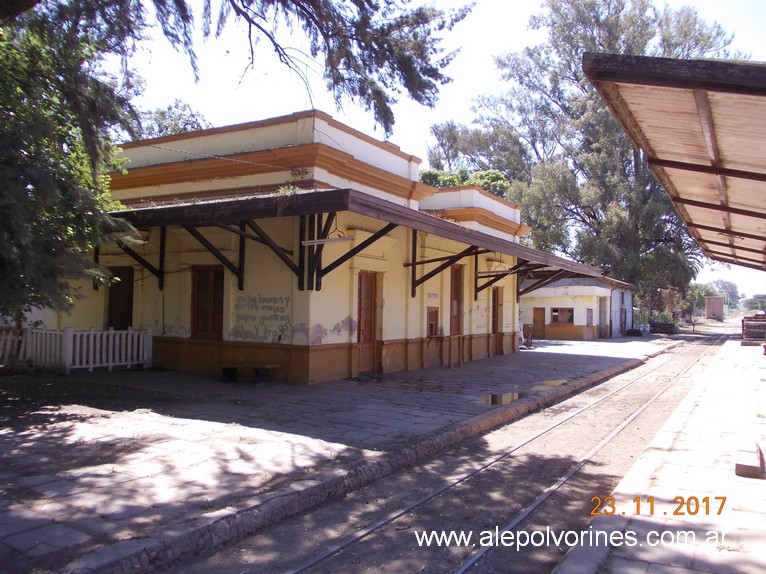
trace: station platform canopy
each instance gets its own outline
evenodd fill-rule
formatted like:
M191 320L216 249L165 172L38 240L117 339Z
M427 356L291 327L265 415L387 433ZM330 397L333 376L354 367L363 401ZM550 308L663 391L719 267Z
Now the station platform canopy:
M645 154L652 173L664 188L701 248L711 259L766 271L766 63L711 60L681 60L640 56L587 53L583 57L583 70L631 139Z

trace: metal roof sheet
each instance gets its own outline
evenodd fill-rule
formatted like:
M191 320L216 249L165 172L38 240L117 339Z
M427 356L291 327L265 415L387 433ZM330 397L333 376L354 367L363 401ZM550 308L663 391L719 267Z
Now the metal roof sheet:
M583 70L631 139L646 154L651 171L667 192L701 248L712 259L766 271L766 64L712 60L679 60L641 56L585 53L583 57Z

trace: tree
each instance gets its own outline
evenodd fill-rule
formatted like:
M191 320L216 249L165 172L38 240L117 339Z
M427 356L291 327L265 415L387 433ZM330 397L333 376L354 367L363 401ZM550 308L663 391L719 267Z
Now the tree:
M743 305L744 309L751 311L766 311L766 294L758 294L744 301Z
M505 199L510 188L510 184L503 174L496 170L489 170L476 172L472 173L465 169L460 169L456 171L446 171L435 169L424 170L420 174L420 181L434 187L451 187L469 185L474 185L482 188L487 191Z
M470 12L471 5L448 11L426 6L411 6L411 0L301 0L220 0L215 7L210 0L203 0L202 29L205 37L222 35L229 20L236 19L247 24L252 66L255 59L254 43L261 38L270 45L280 61L302 75L301 53L285 45L279 34L282 22L291 30L300 29L308 41L308 50L313 58L321 57L326 84L338 102L348 97L371 111L389 136L395 123L392 108L402 90L419 103L432 106L437 98L439 87L450 80L442 71L455 55L441 50L439 34L449 30ZM27 11L34 8L38 13L48 12L58 17L78 18L85 26L96 24L109 27L114 34L109 49L127 57L149 22L145 6L137 0L60 0L47 3L37 0L6 0L0 7L0 23L12 23ZM158 22L170 43L187 53L196 73L196 61L192 37L194 14L187 0L151 0Z
M493 170L501 172L507 181L519 180L528 182L530 177L530 160L526 149L522 144L517 134L503 125L486 125L476 128L472 128L449 121L442 124L433 125L430 130L436 141L435 145L428 148L428 164L435 169L452 171L463 169L476 172Z
M67 279L86 276L104 279L102 271L88 259L91 249L121 227L108 213L106 173L116 168L109 134L122 129L131 134L137 113L131 108L129 98L135 78L129 67L130 57L151 23L146 5L138 0L10 0L0 3L0 201L1 210L0 313L19 316L32 306L68 307ZM351 97L371 111L389 134L394 122L391 106L402 91L422 104L433 105L440 85L449 80L441 71L454 55L442 52L438 36L468 14L469 7L448 12L428 7L411 7L408 0L305 0L220 0L216 19L210 0L203 2L202 26L205 36L221 34L232 17L247 23L253 63L256 37L269 41L282 63L297 69L298 63L278 40L279 23L304 33L312 56L323 56L324 79L338 101ZM156 18L169 42L189 55L191 67L197 72L192 39L195 18L186 0L152 0ZM121 78L110 77L103 72L102 61L108 55L119 55L123 64Z
M515 54L497 56L496 65L511 88L504 94L483 96L477 102L483 123L502 126L516 134L534 161L530 185L514 185L511 199L522 204L525 222L533 227L532 238L535 247L561 252L575 259L602 267L608 274L639 285L645 299L651 289L673 287L683 289L696 274L703 256L660 187L649 172L645 156L635 149L583 74L580 59L584 51L655 55L669 57L726 57L731 39L718 25L706 25L692 8L656 9L649 0L545 0L543 13L530 19L531 29L548 31L548 41Z
M114 166L111 147L103 135L107 127L120 121L118 112L125 104L117 90L94 72L92 58L99 44L98 29L85 34L75 25L66 26L34 14L27 14L14 25L0 28L0 189L0 314L17 317L32 306L66 307L70 301L67 295L67 280L76 276L102 277L99 268L87 258L89 251L109 233L124 227L105 215L109 207L107 183L103 168Z
M154 110L140 112L138 119L134 124L133 131L139 138L144 139L160 137L210 128L212 124L202 115L188 104L176 98L173 103L165 108L158 108Z
M738 308L741 297L738 287L736 284L730 281L720 279L710 283L711 287L721 294L724 294L728 296L729 305L734 309Z

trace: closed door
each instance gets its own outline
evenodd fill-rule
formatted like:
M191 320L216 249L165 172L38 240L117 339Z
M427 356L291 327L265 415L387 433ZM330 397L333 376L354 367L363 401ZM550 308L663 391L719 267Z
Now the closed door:
M223 299L224 271L222 266L194 266L192 270L192 338L222 340L223 322Z
M112 267L110 270L115 280L108 288L107 296L108 300L107 309L107 328L112 328L116 330L126 330L132 326L133 318L134 269L128 266L123 267Z
M450 308L450 335L462 335L463 297L463 267L459 265L455 265L451 267L451 274L450 289L451 293Z
M546 319L544 307L533 307L533 335L534 339L545 339L545 319Z
M503 354L502 313L502 288L498 287L492 288L491 309L491 346L493 354Z
M377 282L377 277L375 273L367 272L360 272L358 283L358 354L359 372L368 372L376 370L375 359L375 353L377 326L376 320Z

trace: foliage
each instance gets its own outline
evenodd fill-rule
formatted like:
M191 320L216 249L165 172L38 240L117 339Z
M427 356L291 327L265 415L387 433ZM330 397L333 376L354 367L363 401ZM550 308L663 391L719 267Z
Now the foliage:
M308 48L312 57L321 57L327 87L339 103L348 98L372 111L376 120L389 136L394 124L393 106L402 90L419 103L430 106L435 103L440 86L450 81L442 71L456 53L443 53L438 35L448 31L470 12L471 5L448 11L413 3L409 0L300 0L219 0L215 6L211 0L204 0L202 8L202 30L205 37L221 35L231 19L244 23L248 29L251 65L255 64L255 43L262 39L272 47L278 59L304 78L302 53L287 46L280 38L280 25L285 24L292 34L299 29L308 41ZM131 39L123 47L113 44L110 49L126 55L148 23L146 7L138 0L65 0L46 2L42 0L7 0L0 8L0 22L14 19L33 6L54 6L63 10L73 9L87 22L94 20L109 22L122 39ZM196 73L196 61L192 37L195 16L188 0L152 0L158 23L171 43L187 53Z
M159 108L149 111L143 111L139 113L133 124L133 132L140 139L147 139L179 134L192 131L200 130L212 127L211 123L200 113L191 108L189 104L177 99L165 108Z
M108 214L106 173L115 168L109 133L157 135L204 126L205 122L180 102L146 116L149 126L138 132L135 128L138 117L128 101L137 84L128 64L132 54L155 19L172 45L185 51L196 74L196 61L192 39L194 15L187 0L6 0L0 4L0 241L0 313L18 316L33 306L68 307L67 279L80 275L100 276L100 270L85 256L119 226ZM395 123L391 107L400 92L426 105L433 105L440 85L449 80L441 71L454 55L443 53L438 36L468 14L470 7L449 11L410 5L409 0L306 0L220 0L215 18L210 0L204 0L201 27L205 36L222 34L228 21L235 19L247 24L253 63L253 43L260 37L271 43L281 61L297 70L298 63L276 37L280 25L305 33L312 56L323 56L324 79L338 101L349 97L371 110L388 135ZM120 80L103 74L103 58L117 55L123 64Z
M750 311L766 311L766 294L758 294L748 299L743 302L743 308Z
M87 259L88 252L107 234L121 227L104 213L110 208L104 167L113 167L111 146L103 136L108 126L121 120L117 112L125 103L111 83L93 71L102 39L98 25L91 27L29 12L11 25L0 25L0 194L0 315L17 316L35 305L67 308L67 279L88 274L95 278L101 277L99 269Z
M741 298L738 287L736 284L730 281L719 279L711 283L710 286L720 294L724 294L728 296L728 300L730 308L734 309L738 308Z
M507 181L521 180L528 183L530 178L530 161L526 150L516 133L502 125L493 125L477 128L470 128L458 124L453 121L449 121L442 124L433 125L430 130L436 141L435 146L428 146L428 161L432 168L441 170L454 171L464 169L473 172L495 170L501 172Z
M692 58L732 56L727 47L733 39L716 24L708 26L692 8L655 8L651 0L544 0L542 13L530 19L530 28L547 32L547 42L495 58L497 67L509 87L505 93L482 96L477 101L478 121L486 131L501 128L518 139L531 163L531 179L516 178L512 183L508 198L522 205L524 222L532 227L532 247L563 254L604 269L607 274L638 285L643 300L650 301L650 290L669 287L683 289L695 275L704 258L668 199L649 171L645 157L635 149L581 70L581 55L585 51ZM460 164L461 156L453 150L464 128L450 125L450 155L442 151L440 157Z
M710 296L715 296L720 294L713 286L712 284L705 284L691 283L686 290L686 296L684 300L684 308L692 315L696 309L697 313L705 310L705 297Z
M434 187L452 187L468 185L474 185L479 187L500 197L506 198L510 185L504 174L497 170L488 170L471 173L467 169L462 168L456 171L445 171L437 169L433 169L425 170L420 173L420 181Z

